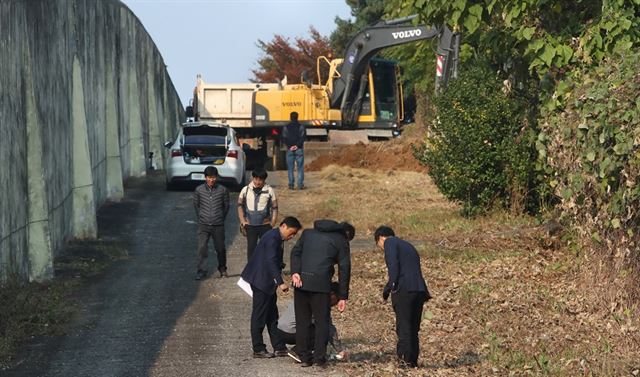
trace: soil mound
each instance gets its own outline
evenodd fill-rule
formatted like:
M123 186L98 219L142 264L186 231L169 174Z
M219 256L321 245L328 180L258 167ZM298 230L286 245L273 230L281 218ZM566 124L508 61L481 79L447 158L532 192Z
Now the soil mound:
M391 170L397 170L423 172L427 171L426 167L420 164L413 155L411 144L407 141L399 139L389 141L366 144L360 142L353 145L346 145L337 147L327 154L322 155L313 160L309 165L305 166L305 170L312 171L320 171L325 167L331 165L337 165L386 171Z

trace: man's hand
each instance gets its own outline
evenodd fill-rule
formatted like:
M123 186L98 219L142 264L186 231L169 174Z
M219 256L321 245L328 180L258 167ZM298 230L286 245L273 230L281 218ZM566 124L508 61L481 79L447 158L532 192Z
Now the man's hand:
M382 296L383 300L384 301L386 302L391 292L391 289L385 286Z
M288 292L289 288L287 284L283 283L284 284L280 284L279 287L281 291L281 292L285 293Z
M302 280L299 274L297 273L295 273L291 275L293 285L297 288L301 288L302 286Z
M346 308L346 300L342 299L338 301L337 306L338 310L341 312L343 312Z
M241 218L240 221L241 225L243 226L247 226L249 224L247 220L245 218Z
M291 151L295 151L299 148L295 145L292 146L288 149Z

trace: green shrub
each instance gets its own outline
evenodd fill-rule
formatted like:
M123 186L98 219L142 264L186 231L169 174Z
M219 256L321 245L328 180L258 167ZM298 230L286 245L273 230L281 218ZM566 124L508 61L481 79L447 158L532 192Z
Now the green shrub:
M431 123L425 145L414 150L416 157L428 167L430 174L438 188L448 199L461 203L463 207L463 214L469 216L483 213L493 207L511 208L518 212L532 207L531 194L534 154L527 119L527 107L523 98L503 93L501 80L484 63L463 67L459 78L449 84L448 88L433 100L437 115Z
M544 175L544 189L556 196L562 218L575 227L587 238L612 250L618 250L622 256L634 255L637 260L638 226L640 222L640 98L640 74L637 69L640 64L640 54L636 53L606 59L598 68L573 73L571 78L559 84L553 97L564 106L561 111L551 111L543 114L537 145L539 156L540 168Z

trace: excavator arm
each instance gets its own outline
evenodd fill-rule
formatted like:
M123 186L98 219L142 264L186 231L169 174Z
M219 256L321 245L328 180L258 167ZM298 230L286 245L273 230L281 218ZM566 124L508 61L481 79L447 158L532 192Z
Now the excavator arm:
M380 22L361 31L352 39L347 48L345 58L339 71L340 75L334 80L330 101L330 107L341 110L343 124L347 126L355 126L360 111L367 84L367 72L371 58L381 50L385 48L421 40L439 38L437 53L439 57L439 62L442 66L437 76L436 89L446 83L451 74L455 75L459 42L459 35L453 33L445 26L437 28L421 25L415 26L410 23L415 16Z

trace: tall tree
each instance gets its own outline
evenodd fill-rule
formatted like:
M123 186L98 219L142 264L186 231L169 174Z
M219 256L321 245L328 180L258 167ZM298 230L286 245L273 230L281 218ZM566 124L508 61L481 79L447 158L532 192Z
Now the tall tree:
M254 78L250 81L270 83L278 82L286 76L288 83L301 83L303 72L307 71L307 77L315 82L316 62L317 57L322 56L332 56L332 50L329 43L329 39L321 35L316 29L311 26L309 30L310 37L307 39L299 37L295 38L294 43L291 43L289 39L280 35L275 35L272 41L266 42L258 40L257 45L263 51L264 56L257 61L258 68L252 71Z

